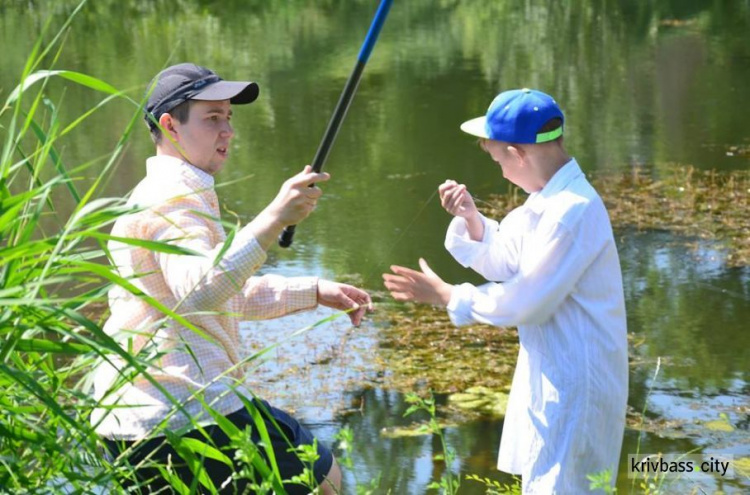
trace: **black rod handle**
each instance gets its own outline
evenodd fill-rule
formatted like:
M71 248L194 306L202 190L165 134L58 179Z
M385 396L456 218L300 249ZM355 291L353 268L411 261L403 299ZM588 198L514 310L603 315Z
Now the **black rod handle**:
M296 229L296 225L290 225L285 227L278 239L278 243L280 247L287 248L292 244L294 235Z

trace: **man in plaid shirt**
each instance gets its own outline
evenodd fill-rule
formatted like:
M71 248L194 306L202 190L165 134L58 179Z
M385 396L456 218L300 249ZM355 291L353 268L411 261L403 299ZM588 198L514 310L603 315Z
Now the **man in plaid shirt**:
M164 69L154 80L145 115L156 147L156 155L147 160L147 176L137 185L129 200L137 212L117 219L111 235L165 243L185 249L192 254L178 254L114 241L109 244L117 271L148 296L185 318L191 324L186 326L166 315L143 297L116 286L110 293L111 315L104 329L140 360L151 355L148 375L125 376L126 363L116 357L97 366L94 393L101 406L92 413L92 422L114 455L125 455L135 469L139 484L153 491L171 487L159 470L142 461L149 459L171 468L188 487L197 476L157 427L162 426L182 438L191 437L210 444L235 459L227 437L196 398L198 390L202 400L241 429L250 426L255 443L260 441L257 428L239 396L252 397L243 384L238 325L241 320L268 319L315 308L318 304L349 312L352 323L358 326L365 311L372 309L369 294L352 286L311 277L253 276L266 259L266 252L286 226L298 224L310 214L323 192L312 184L328 180L329 174L312 172L310 165L285 182L274 200L251 222L237 231L229 246L221 223L213 177L226 161L234 132L231 124L232 104L249 104L259 96L257 83L225 81L210 70L191 64L181 64ZM281 476L286 480L302 473L304 466L289 448L316 444L319 457L312 470L324 494L340 491L341 472L330 451L292 417L260 400L251 401L263 414ZM248 481L231 479L236 468L207 455L200 466L221 493L245 493ZM301 484L285 483L284 488L291 494L309 492ZM199 423L210 438L194 427Z

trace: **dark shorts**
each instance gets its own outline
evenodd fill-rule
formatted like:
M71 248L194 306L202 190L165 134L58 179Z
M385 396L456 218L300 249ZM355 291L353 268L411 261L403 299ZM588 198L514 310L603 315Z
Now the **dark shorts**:
M310 467L309 462L304 464L299 459L296 452L289 452L290 446L312 445L314 441L312 433L284 411L270 406L267 402L254 400L253 403L262 414L273 448L276 463L283 480L287 480L303 472L304 467ZM221 494L252 493L247 485L251 482L245 479L235 480L220 488L241 466L237 465L234 448L229 446L230 440L218 425L211 425L204 428L215 446L236 464L234 469L223 462L207 457L203 458L201 464ZM194 483L194 477L191 470L165 437L161 436L139 444L127 458L129 465L136 466L147 458L165 466L169 463L179 478L189 487ZM147 463L134 470L138 481L124 478L120 480L125 487L142 486L142 493L157 492L167 494L173 493L168 482L157 468ZM250 427L252 442L256 445L262 443L250 411L244 408L225 417L241 430ZM318 458L313 467L315 479L319 485L332 467L333 455L329 449L318 443L317 448ZM109 451L116 457L136 442L105 440ZM285 483L284 487L290 495L307 494L311 489L296 483ZM205 444L209 442L200 431L194 430L181 437L198 439ZM266 464L270 465L262 446L258 448ZM198 493L209 493L206 489L198 483Z

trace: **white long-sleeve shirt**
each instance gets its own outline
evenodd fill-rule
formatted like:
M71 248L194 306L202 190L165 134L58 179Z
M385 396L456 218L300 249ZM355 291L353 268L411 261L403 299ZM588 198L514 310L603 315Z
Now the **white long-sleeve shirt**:
M610 469L616 474L623 436L628 386L626 318L620 265L610 223L604 204L573 159L561 168L540 191L532 194L523 205L511 212L499 223L483 217L484 237L479 243L469 239L464 218L456 217L449 227L444 245L458 262L473 269L492 282L478 287L468 284L455 285L448 307L449 316L456 325L480 322L498 326L518 326L520 348L501 439L498 463L499 470L522 475L524 493L589 493L587 475Z
M189 399L199 388L206 388L202 398L221 414L229 414L244 406L233 390L249 395L242 387L243 370L239 368L223 377L218 378L241 361L239 330L239 321L272 318L315 307L317 303L317 277L252 276L266 259L266 254L248 228L240 229L225 251L226 234L219 220L220 214L212 176L181 160L167 156L155 156L147 160L147 175L134 189L128 203L144 208L137 213L118 218L111 233L115 237L164 242L191 250L196 255L174 254L112 241L108 244L118 273L144 294L137 296L116 285L109 293L111 315L103 329L132 354L144 359L149 355L161 354L147 370L157 384L139 374L122 383L121 370L127 369L121 357L107 356L111 363L101 362L94 373L94 396L102 405L92 413L92 422L99 434L112 439L135 440L143 438L166 417L173 405L160 387L180 403L189 416L203 423L210 422L199 401ZM148 302L147 296L185 317L199 332L181 325ZM175 430L191 424L187 416L179 411L168 420L167 428Z

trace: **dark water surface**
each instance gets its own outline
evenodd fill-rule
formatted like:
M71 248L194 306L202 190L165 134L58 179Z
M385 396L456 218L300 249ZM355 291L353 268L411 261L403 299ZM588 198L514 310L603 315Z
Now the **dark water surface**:
M392 263L414 266L421 255L450 282L481 280L455 264L441 246L448 219L433 194L438 184L449 177L465 183L477 198L509 190L498 169L457 126L464 120L483 113L495 93L511 87L535 87L555 95L566 114L566 145L586 172L624 172L637 169L656 178L679 164L721 171L748 169L750 163L748 123L750 88L750 4L746 1L578 1L397 0L366 70L357 95L325 168L333 175L317 211L298 230L293 250L272 252L267 270L283 273L358 278L367 289L380 290L380 274ZM89 3L76 19L55 67L88 73L140 97L148 80L165 65L189 60L213 68L227 79L253 79L261 85L261 98L253 105L235 109L236 138L221 183L252 176L219 189L224 205L246 222L271 200L282 181L310 162L353 63L377 3L373 1L101 1ZM634 336L630 405L662 426L641 436L640 452L686 453L692 451L750 457L748 364L750 360L750 270L727 267L720 246L663 233L618 232L631 332ZM402 395L380 388L371 361L377 357L379 328L370 323L354 333L340 320L311 332L268 360L266 389L282 404L296 409L326 442L345 424L354 429L356 478L360 483L382 474L381 492L419 494L442 473L443 465L432 460L438 440L428 437L384 439L380 429L409 421L400 417L406 409ZM16 83L28 54L47 17L58 28L74 7L73 1L0 1L0 95L3 99ZM126 102L116 101L106 105L60 146L66 164L81 164L110 152L134 111ZM502 422L485 420L447 429L447 439L460 455L452 469L509 480L493 471ZM139 181L152 147L144 126L135 136L105 194L124 195ZM66 124L104 98L93 92L51 81L48 92ZM294 317L247 328L250 341L262 344L311 322L310 317ZM738 474L733 480L708 479L706 491L741 492L750 482ZM733 432L707 430L703 425L722 416L732 425ZM637 450L638 432L627 430L622 457ZM288 367L306 367L306 383L284 376ZM480 484L464 481L461 493L483 493ZM618 484L622 494L631 486L622 471ZM692 482L681 482L677 492L690 492ZM97 174L97 164L80 181L84 182ZM655 382L652 377L660 356L660 370ZM346 473L351 492L355 473Z

